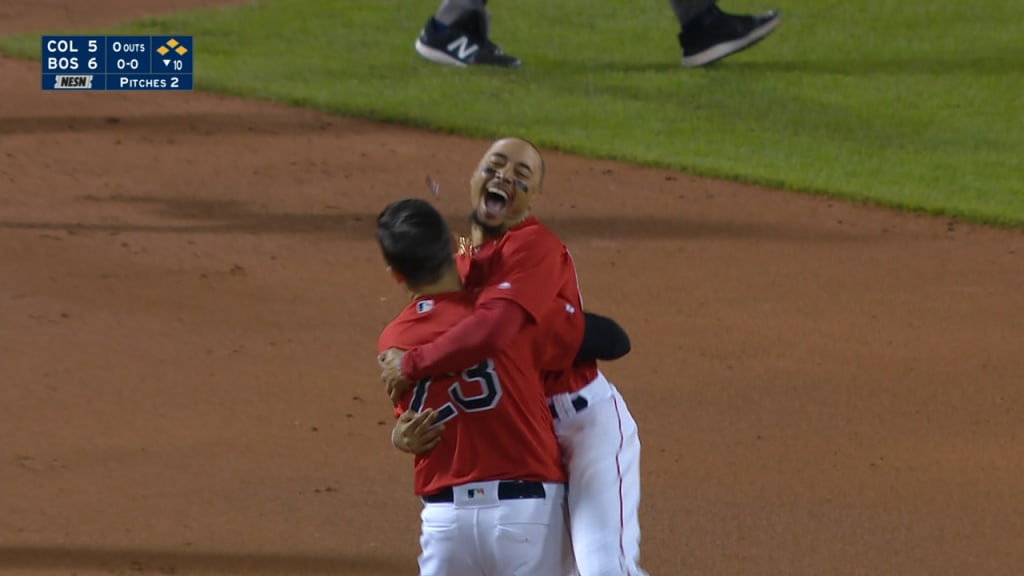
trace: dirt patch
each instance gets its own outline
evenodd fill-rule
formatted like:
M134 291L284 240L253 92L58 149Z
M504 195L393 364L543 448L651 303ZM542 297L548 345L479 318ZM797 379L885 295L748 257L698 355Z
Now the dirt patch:
M487 143L205 94L41 93L38 64L0 59L0 438L0 572L40 574L397 574L414 572L419 503L411 494L410 462L387 447L388 407L373 365L374 337L405 300L385 274L372 237L372 217L391 198L425 194L425 175L442 182L441 207L454 220L466 212L461 189ZM548 194L538 212L572 246L589 308L617 317L633 336L634 353L604 369L624 393L640 425L642 439L644 562L652 574L788 574L1015 575L1024 561L1018 538L1024 531L1023 453L1024 234L549 152ZM0 8L0 31L99 25L164 7L153 1L20 1Z

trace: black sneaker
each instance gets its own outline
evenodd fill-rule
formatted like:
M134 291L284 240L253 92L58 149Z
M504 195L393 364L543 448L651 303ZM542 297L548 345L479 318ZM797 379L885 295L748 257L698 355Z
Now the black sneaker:
M703 66L754 45L775 30L781 22L781 14L774 10L757 16L745 15L732 15L722 12L716 5L712 5L704 12L687 24L679 35L679 41L683 52L682 65L686 67L696 67Z
M520 67L520 60L504 53L487 36L487 15L482 12L470 12L453 22L451 26L445 26L432 17L427 23L415 43L416 52L422 57L430 61L441 64L462 67L470 65L489 65L505 67Z

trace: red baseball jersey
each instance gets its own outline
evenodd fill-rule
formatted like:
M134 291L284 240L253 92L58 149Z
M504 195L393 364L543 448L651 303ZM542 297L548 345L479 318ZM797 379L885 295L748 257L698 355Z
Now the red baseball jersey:
M575 265L567 248L552 231L531 216L495 240L486 241L476 251L459 253L458 267L467 288L477 292L479 301L495 298L512 299L525 309L535 324L542 326L543 336L538 340L545 391L548 396L580 389L597 376L596 361L574 362L583 337L584 321L581 297Z
M537 354L538 329L531 324L500 354L462 372L421 381L399 403L399 410L432 408L439 412L438 422L446 424L441 441L431 452L415 458L414 490L417 495L430 494L444 488L475 481L510 479L563 483L565 478L550 411L546 405ZM378 353L391 348L407 349L430 342L471 314L474 308L475 296L467 291L421 297L409 304L381 333L378 343Z

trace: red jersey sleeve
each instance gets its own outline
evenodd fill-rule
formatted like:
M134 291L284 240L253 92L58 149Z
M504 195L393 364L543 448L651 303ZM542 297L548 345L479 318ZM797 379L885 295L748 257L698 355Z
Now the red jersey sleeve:
M567 250L555 235L538 223L508 234L501 249L501 256L489 272L487 284L478 295L478 304L493 299L503 299L515 301L529 314L531 320L539 323L550 308L560 288L564 271L569 264Z
M401 371L406 380L413 381L446 373L459 371L477 364L505 349L519 332L527 320L525 311L515 303L507 300L492 300L477 307L473 313L431 343L411 349L403 355Z

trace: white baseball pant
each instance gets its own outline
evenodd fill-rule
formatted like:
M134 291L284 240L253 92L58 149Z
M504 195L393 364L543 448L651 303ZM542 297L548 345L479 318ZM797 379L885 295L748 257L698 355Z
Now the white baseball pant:
M567 494L571 541L579 576L647 576L638 565L640 536L638 513L640 498L640 476L639 469L640 447L637 426L621 395L601 372L596 378L577 393L556 395L548 399L555 421L555 429L569 476Z
M532 492L508 489L515 482L487 481L461 485L425 499L421 515L421 551L419 562L420 576L559 576L564 574L564 552L569 542L565 522L565 484L543 483L543 497L535 497Z

